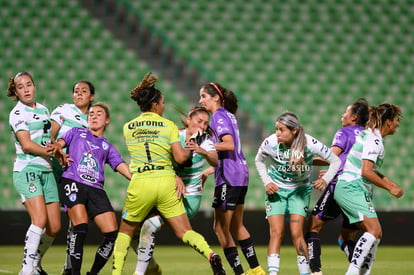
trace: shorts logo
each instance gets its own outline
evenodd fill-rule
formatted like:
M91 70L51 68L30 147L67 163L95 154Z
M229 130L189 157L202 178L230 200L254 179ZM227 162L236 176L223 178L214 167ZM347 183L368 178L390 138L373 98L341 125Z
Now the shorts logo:
M375 213L375 210L373 204L369 204L368 206L369 210L369 212L374 213Z
M71 202L72 202L76 201L77 197L76 193L71 193L68 197Z
M35 193L37 190L37 186L36 188L35 184L31 183L29 186L29 192L31 193Z
M226 200L227 192L227 185L225 184L222 185L221 196L221 200L224 201Z
M268 202L266 202L266 206L265 209L266 207L266 212L271 212L272 208L271 204Z

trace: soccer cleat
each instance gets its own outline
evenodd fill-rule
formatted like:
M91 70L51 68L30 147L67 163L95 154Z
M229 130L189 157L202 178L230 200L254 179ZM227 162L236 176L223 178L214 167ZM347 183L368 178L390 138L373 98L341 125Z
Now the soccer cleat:
M311 275L322 275L322 271L317 271L319 272L312 272Z
M210 257L209 261L212 268L213 272L214 275L224 275L226 274L222 264L221 258L218 254L212 253L210 256Z
M246 275L266 275L266 273L260 265L252 269L249 269L246 273Z
M145 275L162 275L162 271L159 265L157 263L156 265L152 267L148 267L145 273Z
M48 275L48 274L47 272L43 270L43 269L40 265L36 267L34 273L32 274L41 275Z
M61 275L71 275L72 273L72 269L66 269L64 268L61 273Z
M41 273L40 274L37 268L35 268L28 274L31 275L40 275ZM18 275L23 275L26 273L23 273L23 269L19 271ZM44 273L42 274L46 274L48 273Z

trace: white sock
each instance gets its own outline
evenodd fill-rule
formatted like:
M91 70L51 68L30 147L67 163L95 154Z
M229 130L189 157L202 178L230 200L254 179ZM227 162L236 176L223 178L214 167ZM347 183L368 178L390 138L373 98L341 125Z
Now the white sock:
M277 274L279 271L280 262L280 258L279 254L270 254L272 255L268 255L267 259L268 265L268 269L269 275L277 275Z
M371 273L372 267L374 263L377 250L378 246L380 242L380 239L376 239L369 252L361 268L361 270L360 274L364 275L368 275Z
M43 229L35 225L31 224L28 229L26 234L24 250L24 254L22 266L22 274L30 274L33 270L38 261L38 249L40 241L43 231Z
M365 232L359 239L356 244L351 261L351 262L348 268L346 275L353 274L359 274L361 268L365 260L365 258L368 254L370 252L371 248L376 240L375 235L374 237L371 233Z
M299 271L300 274L303 275L310 274L309 262L308 261L305 256L301 255L297 255L297 263Z
M146 220L144 222L141 228L139 242L137 250L137 264L134 272L138 275L144 275L150 261L152 257L155 244L155 233L161 228L163 221L161 217L157 215Z

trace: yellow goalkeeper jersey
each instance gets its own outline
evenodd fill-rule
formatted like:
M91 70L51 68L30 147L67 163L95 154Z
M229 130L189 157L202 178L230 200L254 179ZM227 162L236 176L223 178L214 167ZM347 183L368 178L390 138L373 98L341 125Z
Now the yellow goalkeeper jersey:
M131 156L129 168L135 177L153 177L175 175L172 164L173 159L171 151L171 143L180 142L177 124L152 112L145 112L134 119L126 123L123 128L123 132L126 144Z

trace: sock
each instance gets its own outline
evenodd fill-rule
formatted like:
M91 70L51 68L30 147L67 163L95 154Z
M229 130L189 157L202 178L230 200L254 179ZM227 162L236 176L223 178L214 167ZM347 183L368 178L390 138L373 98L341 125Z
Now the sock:
M305 256L301 255L297 255L297 262L298 268L300 275L309 275L310 273L309 265L308 261Z
M365 260L361 268L361 270L360 274L365 275L369 275L371 272L372 267L375 260L375 258L378 246L380 242L380 239L376 239L370 251L365 259Z
M38 250L40 241L43 231L43 229L35 225L31 224L28 229L26 235L25 239L24 254L22 264L22 273L25 274L30 274L33 270L38 261Z
M346 240L341 246L341 248L344 252L349 262L351 262L353 252L356 244L355 241L351 240Z
M202 235L192 230L188 230L183 236L182 241L190 246L195 250L202 255L208 260L210 260L210 255L214 253L213 251Z
M163 221L161 217L157 215L146 220L145 221L142 226L140 232L139 242L137 250L137 264L134 272L138 275L144 275L149 263L152 258L155 245L155 233L160 230L162 225Z
M271 254L267 256L268 268L269 275L275 275L279 272L280 262L280 258L279 254Z
M240 245L242 251L248 263L250 268L255 268L259 266L259 265L256 253L254 247L253 243L250 237L247 239L238 241Z
M40 257L38 266L40 266L40 263L42 258L46 252L52 244L55 239L55 237L50 236L45 233L41 237L38 249L38 252Z
M371 233L365 232L359 239L356 244L351 261L346 274L359 274L360 269L362 266L364 262L365 258L371 249L376 239Z
M69 219L69 223L66 238L66 242L67 246L66 251L66 257L63 269L66 270L71 269L72 267L71 263L70 258L69 250L70 242L73 232L73 227L71 222Z
M99 272L104 266L112 254L116 237L117 237L118 231L112 231L114 232L103 233L104 237L102 242L96 252L94 262L91 269L90 274L98 274Z
M123 269L129 246L131 241L131 237L124 233L120 232L119 232L115 242L114 250L113 255L113 264L112 275L121 275Z
M319 233L315 232L308 232L306 235L306 240L308 248L309 258L309 265L312 272L317 272L321 271L321 246Z
M235 274L235 275L239 275L244 273L244 271L239 258L237 248L235 247L230 247L223 249L226 258L233 270Z
M69 252L71 260L72 268L72 275L80 275L81 268L83 255L83 249L84 243L88 230L88 224L84 223L77 225L73 227L73 233L70 240L69 248Z

